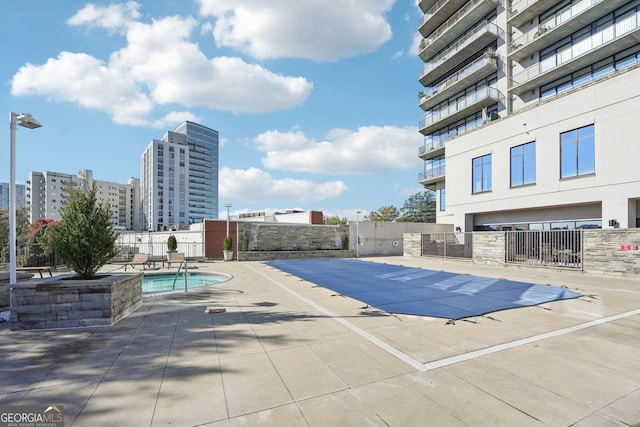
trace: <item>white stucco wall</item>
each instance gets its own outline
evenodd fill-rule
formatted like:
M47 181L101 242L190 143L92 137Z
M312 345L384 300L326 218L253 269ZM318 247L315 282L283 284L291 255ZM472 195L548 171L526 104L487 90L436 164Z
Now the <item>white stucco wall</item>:
M603 227L608 227L608 219L616 219L622 228L635 227L637 211L637 201L640 197L640 84L640 68L635 68L590 85L492 123L478 130L449 141L446 147L446 212L438 212L438 221L471 230L468 214L484 214L499 215L506 223L510 220L534 221L546 216L567 216L563 219L585 219L600 211ZM595 174L560 180L560 133L591 124L595 124ZM510 147L536 140L536 184L510 189ZM472 195L472 158L492 153L492 191ZM533 213L523 210L539 209Z

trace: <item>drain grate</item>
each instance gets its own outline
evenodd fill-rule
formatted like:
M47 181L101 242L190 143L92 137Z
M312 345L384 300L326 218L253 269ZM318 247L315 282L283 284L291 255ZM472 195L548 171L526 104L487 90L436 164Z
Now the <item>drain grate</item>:
M226 309L225 308L207 307L206 306L205 313L208 314L225 313L226 311Z

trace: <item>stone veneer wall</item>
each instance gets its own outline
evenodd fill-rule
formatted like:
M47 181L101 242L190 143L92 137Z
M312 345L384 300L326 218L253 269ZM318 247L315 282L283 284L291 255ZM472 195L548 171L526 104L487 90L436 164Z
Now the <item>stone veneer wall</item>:
M633 277L637 279L640 274L640 229L607 229L605 230L585 230L583 234L583 270L587 273Z
M34 279L28 282L16 284L12 287L13 303L11 310L11 330L51 329L77 327L112 325L142 305L142 273L111 275L98 280L60 280L61 276L43 279Z
M403 233L403 256L417 257L422 255L422 233Z
M246 239L248 251L305 251L328 250L342 250L344 243L338 226L330 226L299 224L274 224L252 223L238 223L239 247L243 251L243 240Z
M473 263L489 265L503 265L505 262L505 232L473 232Z

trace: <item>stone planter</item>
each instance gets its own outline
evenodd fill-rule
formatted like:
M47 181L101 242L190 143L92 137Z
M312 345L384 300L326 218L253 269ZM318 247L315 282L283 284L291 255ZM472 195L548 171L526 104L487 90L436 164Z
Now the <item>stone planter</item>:
M223 250L223 257L224 261L231 261L233 258L233 251L231 250Z
M110 326L142 305L142 272L134 274L112 274L93 280L60 280L71 275L40 279L33 279L27 282L16 284L11 287L11 330L51 329L94 326Z

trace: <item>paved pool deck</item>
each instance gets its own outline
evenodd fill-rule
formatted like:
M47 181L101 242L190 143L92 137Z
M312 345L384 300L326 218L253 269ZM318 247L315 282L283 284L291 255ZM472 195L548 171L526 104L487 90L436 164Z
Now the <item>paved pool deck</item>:
M219 285L168 296L145 297L142 307L113 326L52 331L11 332L7 323L0 323L0 405L63 405L66 426L486 426L640 426L640 280L585 275L581 273L526 268L477 266L467 262L398 257L362 259L368 262L382 262L566 287L593 296L510 310L448 324L445 319L388 314L257 262L217 262L193 264L198 270L230 273L234 278Z

